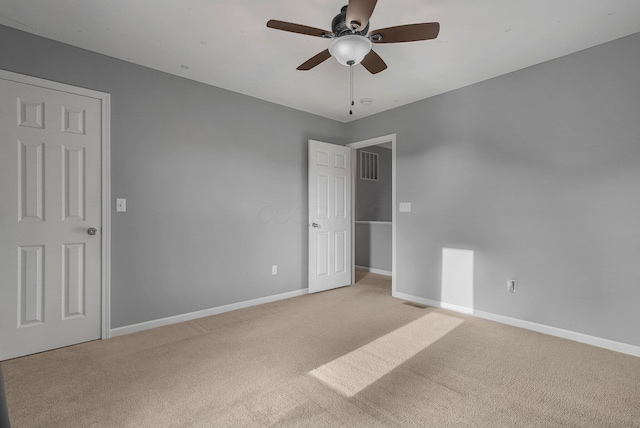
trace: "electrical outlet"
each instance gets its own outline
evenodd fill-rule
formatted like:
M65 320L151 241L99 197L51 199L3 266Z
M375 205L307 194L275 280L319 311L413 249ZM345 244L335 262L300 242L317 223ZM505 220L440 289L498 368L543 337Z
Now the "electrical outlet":
M277 275L277 265L273 265L272 268L272 275Z
M508 280L507 288L510 293L515 293L516 285L516 281L514 280Z

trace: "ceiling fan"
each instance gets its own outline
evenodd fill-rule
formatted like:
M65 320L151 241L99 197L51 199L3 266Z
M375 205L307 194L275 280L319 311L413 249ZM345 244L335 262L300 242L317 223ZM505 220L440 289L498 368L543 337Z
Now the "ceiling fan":
M300 65L297 70L307 71L317 66L332 56L343 65L351 66L361 63L370 73L375 74L385 70L387 66L380 56L372 50L372 43L397 43L435 39L438 35L440 27L438 22L413 24L390 27L376 30L369 32L369 21L378 0L349 0L347 5L342 7L341 12L332 19L331 32L316 28L298 24L275 20L268 20L267 27L290 32L331 39L329 48L321 52Z

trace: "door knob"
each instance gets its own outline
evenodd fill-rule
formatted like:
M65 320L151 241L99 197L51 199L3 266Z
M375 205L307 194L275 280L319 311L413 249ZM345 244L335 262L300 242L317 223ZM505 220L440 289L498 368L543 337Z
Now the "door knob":
M97 229L93 227L90 227L87 231L88 234L92 236L97 234Z
M319 228L322 227L318 224L314 222L315 223L313 223L310 225L315 228Z

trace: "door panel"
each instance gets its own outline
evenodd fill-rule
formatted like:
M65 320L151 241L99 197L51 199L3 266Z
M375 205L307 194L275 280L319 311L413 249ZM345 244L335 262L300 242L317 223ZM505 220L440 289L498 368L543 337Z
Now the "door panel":
M317 292L351 284L351 212L350 208L351 196L351 148L310 140L309 145L309 293Z
M86 232L90 227L101 228L101 181L102 105L99 99L17 82L9 79L0 78L0 269L0 360L7 359L99 338L101 334L101 233L91 236Z

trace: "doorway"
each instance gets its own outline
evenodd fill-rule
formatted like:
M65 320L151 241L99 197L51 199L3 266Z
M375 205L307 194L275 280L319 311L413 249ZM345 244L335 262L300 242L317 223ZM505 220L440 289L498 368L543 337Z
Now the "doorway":
M352 150L352 208L353 215L352 240L352 261L353 269L352 284L356 283L356 270L382 274L391 276L391 290L392 296L396 294L396 280L397 276L396 259L396 134L379 137L347 144ZM358 205L357 198L358 192L377 177L379 181L384 172L380 169L382 165L381 160L385 155L385 151L390 151L390 176L391 180L390 209L376 202L368 205ZM387 260L388 249L381 248L390 234L390 264ZM365 248L358 252L358 245L368 245L369 249ZM358 262L362 264L369 261L371 266L361 266ZM366 236L357 236L358 231ZM378 165L376 170L375 161L376 156ZM369 154L359 155L364 151ZM368 186L374 190L376 186Z

